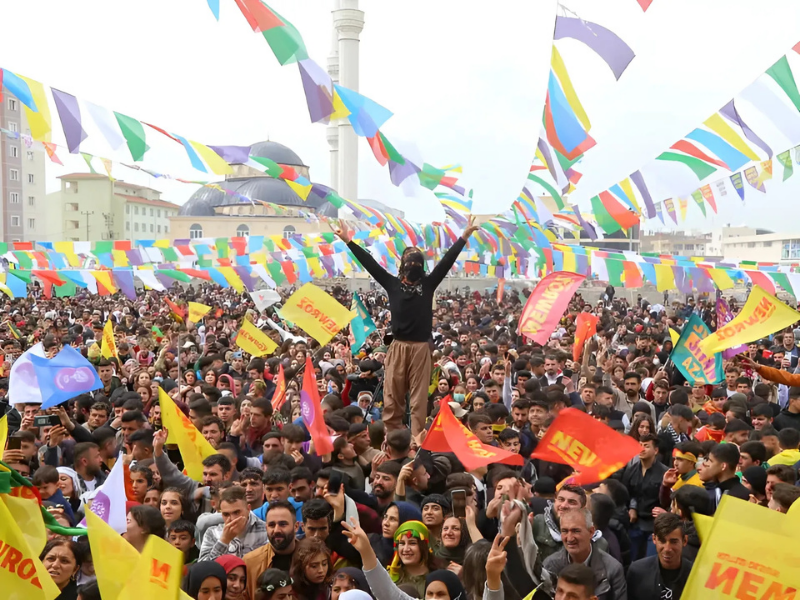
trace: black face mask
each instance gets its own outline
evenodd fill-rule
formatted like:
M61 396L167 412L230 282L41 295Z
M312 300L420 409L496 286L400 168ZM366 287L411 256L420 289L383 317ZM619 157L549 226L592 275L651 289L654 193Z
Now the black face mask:
M405 276L408 281L412 282L416 282L420 280L423 276L424 272L422 265L418 264L412 264L407 267Z

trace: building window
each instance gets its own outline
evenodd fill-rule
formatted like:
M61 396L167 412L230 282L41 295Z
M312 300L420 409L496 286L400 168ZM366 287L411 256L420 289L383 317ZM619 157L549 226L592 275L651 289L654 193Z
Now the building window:
M150 210L150 216L153 217L154 215L154 210L152 207Z
M13 132L17 132L19 131L18 126L19 125L15 122L10 121L8 122L9 130Z
M198 239L203 237L203 230L201 225L197 224L194 224L190 226L189 232L190 234L190 239Z
M35 227L35 219L33 218L29 218L28 221L28 228L30 229L34 229Z
M14 181L19 181L19 171L15 169L10 169L9 174L9 180Z
M134 214L137 215L139 214L139 208L138 206L134 206Z
M694 244L686 244L684 248L686 249L684 250L694 250Z
M766 242L764 242L763 245L765 247L770 247L772 246L772 242L770 241Z
M164 227L164 233L169 233L169 227L170 226L166 225Z
M283 233L283 237L286 238L290 238L292 234L296 232L296 230L294 226L288 225L284 228Z
M150 233L153 233L154 231L154 225L152 224L150 224Z
M134 231L137 232L139 231L139 224L140 223L136 222L134 224Z
M161 218L161 211L159 208L157 211L157 217L160 218Z
M788 240L783 243L782 254L782 259L796 259L800 258L800 240Z
M130 206L131 205L127 204L125 206L125 212L126 214L130 214Z
M18 107L17 100L13 98L9 98L8 101L8 110L13 111L17 111Z
M35 204L35 197L33 196L29 196L28 199L28 205L30 206L34 206Z
M79 207L78 203L67 203L65 206L65 211L67 212L78 211Z
M238 237L249 237L250 234L248 226L244 224L237 226L236 235Z
M29 184L33 184L35 183L35 179L34 174L28 174L28 182Z
M20 225L20 217L15 215L11 216L11 226L14 227L19 227Z
M75 229L77 230L80 226L80 222L76 220L72 220L67 222L68 224L68 228L71 229Z
M125 227L126 231L130 231L130 222L128 221L125 222Z
M747 248L755 248L756 246L755 242L748 242L747 244Z
M17 146L12 145L11 147L10 145L10 156L13 158L18 158L19 156L19 147Z
M161 225L158 225L157 228L157 233L161 234L161 229L162 229Z
M34 159L34 153L31 151L27 151L27 160L29 161L33 161Z
M10 192L9 197L9 202L12 204L19 204L20 200L19 198L19 194L15 192Z

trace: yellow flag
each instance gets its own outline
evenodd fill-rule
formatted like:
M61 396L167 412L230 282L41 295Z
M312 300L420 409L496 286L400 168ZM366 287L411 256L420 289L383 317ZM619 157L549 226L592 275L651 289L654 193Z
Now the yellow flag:
M94 568L100 593L102 598L117 598L130 575L133 571L139 559L139 555L135 548L123 538L111 527L91 511L87 509L86 518L88 536L94 563Z
M295 323L323 346L355 317L356 313L351 311L322 290L311 283L306 283L289 298L281 310L283 317Z
M159 387L159 402L161 410L161 416L163 427L168 430L169 436L168 442L177 444L182 457L186 473L191 478L196 481L202 481L202 461L209 456L218 453L201 434L186 415L182 412L165 391Z
M8 509L4 501L0 501L0 591L0 597L5 599L22 600L53 600L59 595L60 591L38 558L39 553L30 548L27 538L22 533L12 514Z
M670 338L673 344L673 349L675 346L678 342L680 338L680 334L672 328L670 326L669 330Z
M109 319L104 327L101 342L101 355L105 358L118 357L118 352L116 346L113 329L113 325Z
M143 599L170 600L177 598L180 588L183 564L183 553L166 541L151 534L146 542L141 555L133 568L116 600L139 600Z
M1 494L0 499L5 502L6 507L25 538L32 552L38 556L47 542L47 534L38 499L34 496L28 497L17 496L9 494ZM19 487L14 487L11 491L16 493Z
M797 567L796 554L786 549L793 546L795 529L789 526L788 516L729 496L723 496L711 528L703 542L682 595L684 599L729 600L734 598L783 599L794 598L796 589L800 589L800 571Z
M0 420L0 456L5 449L6 443L8 436L8 428L7 415L4 415Z
M699 348L707 355L712 355L723 350L763 338L792 324L800 319L800 313L786 305L759 286L754 286L741 312L731 321L710 335L699 344Z
M211 309L211 307L200 303L192 302L188 302L188 320L194 323L198 323Z
M236 337L236 345L243 349L254 357L258 357L273 353L277 348L277 344L268 336L256 327L249 319L245 318L239 331Z

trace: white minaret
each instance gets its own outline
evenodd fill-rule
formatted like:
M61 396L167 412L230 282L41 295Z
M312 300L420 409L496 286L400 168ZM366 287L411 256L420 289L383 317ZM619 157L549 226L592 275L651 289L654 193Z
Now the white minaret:
M334 26L338 36L338 56L339 84L354 91L359 91L359 36L364 26L364 12L358 9L359 0L337 0L333 14ZM338 125L338 144L337 159L338 165L337 190L342 197L356 201L358 197L358 139L347 119L341 119Z
M339 191L339 157L338 153L339 145L339 141L338 124L334 123L328 125L327 130L327 138L330 148L330 184L333 189ZM339 36L335 26L332 29L332 41L331 50L327 62L328 72L334 84L339 84ZM335 15L340 6L340 0L333 0L334 8L331 14Z

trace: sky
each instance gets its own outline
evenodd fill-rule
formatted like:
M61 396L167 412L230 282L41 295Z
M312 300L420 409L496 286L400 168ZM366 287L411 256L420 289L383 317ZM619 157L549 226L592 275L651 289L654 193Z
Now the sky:
M586 208L588 198L646 164L720 108L800 40L800 4L794 0L766 0L754 10L752 0L656 0L645 14L635 0L509 0L491 3L466 0L405 0L402 4L383 0L360 0L367 19L360 43L360 91L395 113L382 129L390 139L413 145L425 161L437 166L463 164L462 182L475 190L474 213L493 213L508 209L523 187L538 137L556 13L577 16L610 28L631 46L637 55L619 81L591 50L569 39L558 44L593 126L591 133L598 142L580 165L585 177L571 200ZM0 2L0 66L95 103L209 145L247 145L267 138L288 145L310 166L312 181L330 183L326 126L310 123L297 65L280 66L262 36L252 33L232 0L221 0L221 19L217 23L204 0L85 0L79 1ZM783 218L800 192L800 176L783 183L767 182L767 195L748 189L744 204L735 197L720 202L720 213L704 220L694 205L679 229L706 229L730 223L790 231ZM421 222L442 219L443 213L434 196L424 188L409 198L390 183L388 170L378 164L362 139L359 152L359 197L381 200ZM324 67L331 48L333 0L271 0L271 6L295 25L304 37L310 56ZM191 168L181 147L149 130L148 141L153 148L142 165L153 170L195 180L209 178ZM182 205L198 187L159 179L115 165L114 177L160 189L164 198ZM48 164L48 191L58 190L57 175L88 170L82 159L60 151L65 167ZM128 163L131 156L111 151L100 136L91 134L81 150ZM660 222L651 219L642 228L654 229ZM53 141L64 140L58 130Z

